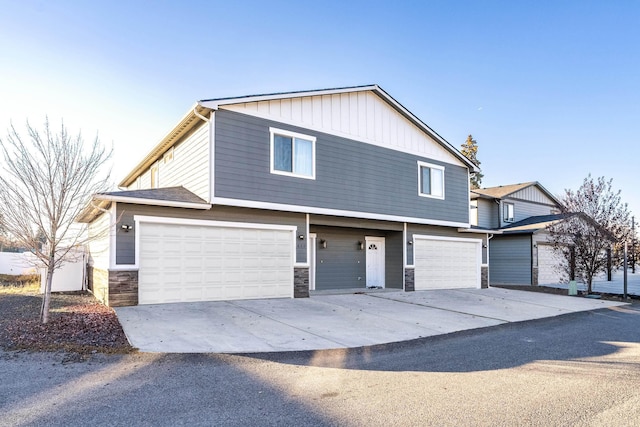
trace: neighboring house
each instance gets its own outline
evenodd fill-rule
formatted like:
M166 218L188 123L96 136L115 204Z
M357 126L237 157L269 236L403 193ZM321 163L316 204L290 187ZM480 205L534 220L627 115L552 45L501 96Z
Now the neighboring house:
M377 85L229 98L199 101L121 182L119 191L96 195L78 220L89 223L89 232L98 237L90 244L90 286L96 296L111 306L172 302L309 296L309 290L388 288L404 290L487 286L487 232L469 227L469 173L478 169L456 149Z
M553 249L547 240L547 227L565 217L560 213L560 201L537 182L526 183L471 190L471 212L472 224L481 229L494 231L489 243L490 284L526 284L530 285L557 284L566 279L564 261Z

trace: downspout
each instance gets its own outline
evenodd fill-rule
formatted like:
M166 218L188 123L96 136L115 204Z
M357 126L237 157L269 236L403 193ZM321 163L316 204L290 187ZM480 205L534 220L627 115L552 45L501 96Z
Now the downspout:
M206 122L209 123L210 123L210 119L204 116L197 112L197 109L198 105L196 105L193 110L194 115Z
M90 205L94 208L104 213L105 213L109 214L109 228L111 228L113 221L112 214L112 212L108 209L101 208L101 207L95 204L93 199L90 201ZM83 285L85 291L88 290L88 276L86 273L86 264L85 266L85 279ZM109 264L111 264L111 262L109 259ZM113 224L114 228L116 224ZM103 296L103 302L104 300L104 294ZM93 295L93 289L91 292L92 292Z
M208 167L209 177L208 181L209 183L209 189L208 202L212 204L214 196L214 185L213 181L214 167L214 149L213 138L214 138L211 119L204 116L197 111L199 104L193 107L193 114L208 124L209 138L209 169Z

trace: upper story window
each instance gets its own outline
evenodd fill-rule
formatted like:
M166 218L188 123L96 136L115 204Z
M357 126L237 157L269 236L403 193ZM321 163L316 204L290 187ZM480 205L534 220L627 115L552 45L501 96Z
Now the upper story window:
M514 220L514 204L512 203L503 203L503 220L506 222L513 222Z
M316 138L311 136L274 128L270 128L271 150L271 173L292 176L309 179L315 179L315 148Z
M419 196L444 199L444 167L424 162L418 161L418 169L419 175L418 179L419 187Z

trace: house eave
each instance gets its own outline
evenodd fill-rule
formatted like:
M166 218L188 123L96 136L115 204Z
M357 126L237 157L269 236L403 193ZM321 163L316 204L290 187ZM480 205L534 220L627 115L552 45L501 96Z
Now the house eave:
M149 153L139 164L132 169L130 173L117 185L120 187L128 187L134 182L136 178L154 163L173 145L188 132L191 130L202 120L200 116L206 116L211 110L196 103Z
M206 210L211 209L211 204L205 203L200 203L177 201L157 199L141 198L121 196L105 195L97 195L93 197L95 200L143 205L149 205L167 207L172 207L193 209Z

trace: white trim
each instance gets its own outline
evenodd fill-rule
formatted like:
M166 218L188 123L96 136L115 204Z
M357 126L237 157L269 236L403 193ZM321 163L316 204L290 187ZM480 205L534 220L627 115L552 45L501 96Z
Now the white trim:
M117 203L112 203L108 213L109 217L109 259L108 261L109 269L116 264L116 257L117 223L117 212L116 207Z
M328 89L305 91L262 95L248 96L206 101L199 101L198 104L203 107L213 109L218 109L219 106L262 101L271 100L294 98L326 95L344 93L367 91L375 91L381 89L376 85L368 85L370 86L353 87L337 89Z
M403 258L402 262L403 266L403 279L402 286L403 290L406 290L405 275L404 268L406 268L407 264L407 248L408 244L407 235L407 222L403 223Z
M416 239L429 240L452 241L467 242L471 243L482 244L482 239L466 238L443 236L424 235L414 234L413 236L414 242Z
M470 224L459 222L447 221L392 215L381 214L314 207L274 203L227 198L217 197L212 202L213 205L222 205L263 209L294 212L347 217L365 219L370 219L430 225L446 226L451 227L469 228Z
M117 202L134 204L147 205L171 207L198 209L206 210L211 208L211 204L207 203L202 203L184 202L155 199L150 199L135 197L118 196L98 194L93 197L96 200L104 200L113 202Z
M298 227L294 226L273 224L250 223L208 220L190 219L186 218L164 217L138 215L134 215L134 221L138 222L157 223L180 225L209 226L214 227L243 228L255 229L291 231L295 233Z
M308 233L307 246L309 250L308 260L309 264L309 290L316 290L316 270L317 266L315 261L316 255L317 233ZM312 256L313 254L313 263L312 260Z
M215 111L211 111L210 115L209 126L209 148L210 152L209 167L209 183L210 187L209 196L209 201L213 200L215 193Z
M299 178L310 179L315 180L316 174L316 137L273 127L269 127L270 135L270 172L273 174L289 176ZM274 135L277 134L291 138L292 162L295 162L295 139L299 139L312 142L311 162L312 166L312 172L310 176L301 174L295 172L292 164L292 172L283 171L275 169L274 164Z
M310 243L309 239L310 233L310 215L307 213L305 216L305 228L306 250L306 258L307 264L310 264Z
M417 162L418 166L418 196L423 197L432 198L441 200L445 200L445 167L443 166L418 160ZM430 169L430 171L436 170L440 170L442 174L442 196L424 193L421 191L422 187L422 169L424 167ZM433 176L431 173L431 182L433 182Z

